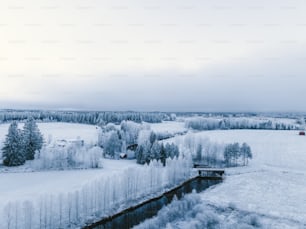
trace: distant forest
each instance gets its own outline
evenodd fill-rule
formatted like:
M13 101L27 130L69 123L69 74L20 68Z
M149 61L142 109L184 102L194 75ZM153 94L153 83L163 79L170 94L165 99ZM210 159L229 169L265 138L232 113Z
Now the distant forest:
M151 123L158 123L167 120L171 120L171 116L170 113L154 112L135 112L131 111L121 112L115 112L107 111L103 112L93 111L57 111L23 110L0 110L0 122L23 121L32 116L35 120L43 122L62 122L81 123L86 124L101 125L105 124L110 123L120 124L122 121L127 120L133 121L139 123L143 121Z

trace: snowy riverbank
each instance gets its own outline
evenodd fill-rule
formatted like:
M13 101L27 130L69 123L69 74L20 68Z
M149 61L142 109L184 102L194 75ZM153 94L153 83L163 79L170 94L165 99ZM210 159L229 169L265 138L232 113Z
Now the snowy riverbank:
M209 131L194 133L196 135L208 136L213 141L222 143L239 142L247 142L251 147L253 152L254 158L248 167L232 168L226 170L226 178L224 182L199 194L200 198L194 208L186 209L185 215L188 217L176 218L166 226L169 228L194 228L193 226L208 222L204 217L218 215L216 219L227 223L217 224L215 228L226 228L236 222L237 228L243 222L239 219L249 214L257 220L260 228L273 228L277 229L282 228L306 228L306 138L298 135L297 131L278 131L256 130L233 130L219 131ZM202 222L195 214L191 214L197 209L197 214L201 214L201 209L205 209ZM213 215L208 215L209 211Z

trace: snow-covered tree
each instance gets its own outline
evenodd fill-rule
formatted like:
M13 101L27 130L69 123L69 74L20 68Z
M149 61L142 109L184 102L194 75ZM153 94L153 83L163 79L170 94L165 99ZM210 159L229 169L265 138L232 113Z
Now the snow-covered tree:
M24 151L21 139L21 133L19 129L18 131L18 126L17 122L14 121L9 127L8 133L6 136L5 142L4 143L4 147L2 148L3 164L7 166L18 166L24 164L26 159L25 155L25 151Z
M157 160L161 159L160 158L161 146L156 140L155 143L154 141L150 150L150 160L156 159Z
M157 138L156 134L152 131L151 131L149 139L151 144L153 144L157 139Z
M251 159L252 157L251 149L249 145L245 143L244 142L240 148L240 153L243 158L243 162L245 166L246 165L248 164L248 159Z
M226 166L231 166L232 162L232 150L231 145L227 145L224 150L224 157Z
M144 147L143 145L139 145L136 149L135 156L136 156L136 160L138 164L144 164L146 161L146 156L145 154Z
M232 143L234 144L229 144L225 147L224 151L224 155L225 163L227 166L237 166L240 164L246 165L248 163L248 159L253 157L252 156L252 155L250 146L245 143L243 143L241 147L240 147L239 143Z
M199 162L201 162L202 158L202 144L198 144L196 151L196 156L195 160Z
M117 153L121 151L121 147L122 143L120 139L120 137L118 131L112 131L108 133L107 138L106 138L104 143L103 146L105 154L106 154L113 158L115 157L115 153Z
M137 142L138 135L140 130L141 130L145 128L145 125L137 123L130 121L122 121L120 127L121 130L125 140L128 146L129 145L136 144Z
M161 146L160 154L160 158L161 162L163 165L164 167L166 164L167 154L165 148L163 144Z
M26 159L29 160L33 160L35 155L35 152L40 150L42 148L43 144L43 137L35 121L31 116L30 118L28 118L24 125L24 127L22 133L22 141L25 153Z

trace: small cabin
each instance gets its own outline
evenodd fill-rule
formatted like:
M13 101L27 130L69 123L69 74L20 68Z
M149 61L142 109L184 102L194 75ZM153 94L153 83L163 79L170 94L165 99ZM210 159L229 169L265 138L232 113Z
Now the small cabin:
M300 131L299 134L301 136L305 136L305 131Z
M56 146L59 147L63 147L63 148L67 146L75 146L79 147L84 146L84 140L80 139L70 139L66 140L64 139L60 139L62 140L57 140L56 142Z
M80 146L78 147L84 146L84 140L80 139L70 139L66 141L68 142L67 143L71 145Z

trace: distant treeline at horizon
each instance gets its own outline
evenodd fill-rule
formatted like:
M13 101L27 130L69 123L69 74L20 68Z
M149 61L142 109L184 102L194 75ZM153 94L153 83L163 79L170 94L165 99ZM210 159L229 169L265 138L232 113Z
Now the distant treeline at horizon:
M35 120L45 122L63 122L82 123L87 124L102 125L108 123L114 123L118 124L125 120L128 120L136 122L142 122L157 123L166 120L171 120L171 115L167 113L157 112L135 112L131 111L123 112L115 112L107 111L103 112L95 111L73 111L39 110L0 110L0 122L4 123L12 121L23 121L32 116Z
M98 125L103 125L109 123L119 124L123 121L133 121L138 123L142 122L157 123L164 121L176 120L176 116L183 117L193 116L212 117L248 117L263 116L281 118L298 118L305 117L306 114L297 112L298 113L290 113L286 112L282 113L273 113L237 112L161 112L155 111L151 112L131 111L90 111L46 110L8 109L2 109L0 112L0 123L15 121L23 121L32 116L35 120L43 122L63 122L80 123Z

